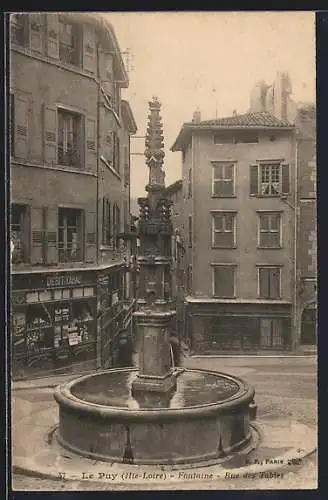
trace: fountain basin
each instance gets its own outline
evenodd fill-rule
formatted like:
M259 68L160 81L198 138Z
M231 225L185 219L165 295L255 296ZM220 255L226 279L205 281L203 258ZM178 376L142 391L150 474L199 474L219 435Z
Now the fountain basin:
M132 383L139 371L132 369L109 370L82 377L57 388L53 394L59 406L59 422L58 439L61 445L80 455L99 460L141 464L172 464L202 462L219 458L245 446L251 438L250 415L250 406L254 397L254 389L242 379L225 374L206 370L185 370L178 374L176 392L169 394L146 394L133 397L131 393Z

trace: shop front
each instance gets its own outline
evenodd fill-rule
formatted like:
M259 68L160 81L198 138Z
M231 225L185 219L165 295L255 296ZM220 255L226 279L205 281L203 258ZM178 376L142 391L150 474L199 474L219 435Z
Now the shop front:
M187 304L187 329L192 350L196 353L231 352L243 352L254 353L264 350L284 351L291 348L291 305L286 303L260 304L231 303L227 304L218 303L214 304L199 303L195 304Z
M126 271L125 267L119 266L113 266L98 274L97 279L98 311L98 327L101 332L101 351L100 356L102 368L112 368L121 365L120 356L122 350L121 345L132 342L131 331L131 326L133 306L133 300L126 297L125 290L125 275Z
M12 308L11 329L12 351L12 377L21 377L37 375L47 375L80 371L90 370L96 367L96 298L95 275L93 271L65 272L60 273L48 272L13 273L12 280Z

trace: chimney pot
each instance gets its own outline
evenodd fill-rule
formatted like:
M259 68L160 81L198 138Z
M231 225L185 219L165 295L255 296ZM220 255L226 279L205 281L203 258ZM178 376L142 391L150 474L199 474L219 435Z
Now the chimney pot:
M201 119L201 113L199 109L198 109L194 112L193 116L193 120L191 120L195 123L200 123Z

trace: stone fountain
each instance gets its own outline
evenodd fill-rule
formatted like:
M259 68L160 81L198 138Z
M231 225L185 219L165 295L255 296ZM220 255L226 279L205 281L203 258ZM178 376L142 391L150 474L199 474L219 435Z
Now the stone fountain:
M250 421L254 416L254 389L241 379L230 375L206 370L194 370L173 367L169 339L171 326L176 314L172 301L171 241L173 230L170 218L170 201L165 198L163 134L160 112L161 104L154 98L149 104L150 111L147 131L145 157L149 172L149 182L146 188L148 196L139 199L140 215L137 232L140 243L138 259L139 273L136 310L134 314L139 353L139 367L108 370L81 377L56 389L54 396L59 406L59 425L57 436L61 445L79 455L99 460L138 464L155 464L166 465L199 463L205 464L228 456L250 444L253 433Z

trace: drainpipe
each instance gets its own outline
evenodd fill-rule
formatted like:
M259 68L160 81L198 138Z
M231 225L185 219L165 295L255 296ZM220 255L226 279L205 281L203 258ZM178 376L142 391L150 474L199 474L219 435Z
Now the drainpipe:
M191 175L192 183L191 195L192 215L192 245L189 250L191 253L191 295L193 295L194 289L194 273L195 255L196 251L195 246L195 237L196 233L195 228L196 228L195 205L195 166L196 162L195 159L196 153L195 149L198 145L199 139L195 137L194 132L191 135L191 146L192 156L191 161L192 177ZM194 343L193 338L193 326L192 315L190 319L190 310L188 305L187 308L187 324L191 331L188 336L191 340L191 345L195 344Z
M99 261L99 181L100 167L99 163L100 143L100 100L101 92L100 85L101 87L100 80L100 67L99 63L100 59L99 54L99 42L96 45L97 69L97 86L98 84L97 93L97 115L96 119L97 137L97 159L96 157L97 164L97 187L96 194L97 198L96 205L96 243L97 241L96 250L96 262L98 267Z
M100 147L100 100L101 92L100 85L101 87L100 78L100 67L99 60L100 62L99 51L99 44L97 41L96 46L97 68L97 115L96 119L97 139L97 155L96 159L97 165L97 177L96 200L96 263L98 268L99 262L99 187L100 165L99 159ZM101 314L98 319L98 310L97 312L97 323L96 327L97 331L96 344L96 369L101 368L101 360L102 356L101 349L101 342L103 326L103 319ZM96 299L98 305L98 295Z
M294 181L294 198L293 202L294 206L294 249L293 282L293 323L292 327L293 331L292 344L292 350L295 354L299 346L299 302L298 257L298 230L299 216L298 193L298 155L299 143L298 134L296 130L295 139L295 158Z

